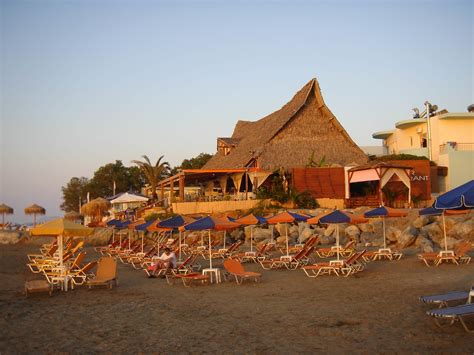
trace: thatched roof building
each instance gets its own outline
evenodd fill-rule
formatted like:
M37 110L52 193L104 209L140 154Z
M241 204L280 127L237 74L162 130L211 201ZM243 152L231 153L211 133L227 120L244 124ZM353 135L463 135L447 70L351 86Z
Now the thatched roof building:
M366 162L367 158L363 151L357 146L326 105L322 97L320 88L316 79L312 79L285 105L277 111L255 122L247 121L238 121L230 138L221 137L217 139L217 145L218 151L203 168L206 169L223 169L253 167L269 170L274 170L281 167L288 168L305 166L312 154L316 162L325 157L326 163L345 165L351 163L362 164Z

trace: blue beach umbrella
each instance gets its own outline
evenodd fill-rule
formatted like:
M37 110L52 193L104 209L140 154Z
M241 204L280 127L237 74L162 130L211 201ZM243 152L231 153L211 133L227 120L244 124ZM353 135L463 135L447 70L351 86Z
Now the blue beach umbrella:
M442 216L443 227L443 231L445 242L445 251L447 251L448 250L447 245L447 238L445 220L445 215L455 215L464 214L468 212L467 210L463 209L456 209L450 210L446 209L439 209L432 206L427 208L426 208L419 211L419 215L424 216Z
M434 202L433 207L440 209L454 209L458 208L473 209L474 207L474 179L445 193L439 196Z
M210 267L212 270L212 261L211 238L211 230L222 231L230 230L238 228L241 225L224 218L219 218L208 216L185 225L179 228L181 231L190 230L197 231L201 231L208 230L209 245L209 249Z

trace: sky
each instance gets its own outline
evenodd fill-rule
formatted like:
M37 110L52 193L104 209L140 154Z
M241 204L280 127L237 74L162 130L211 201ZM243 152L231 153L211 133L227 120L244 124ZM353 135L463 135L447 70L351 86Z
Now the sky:
M149 1L60 1L0 1L0 36L1 55L0 78L0 201L14 207L15 215L9 219L19 222L30 220L22 211L27 206L35 202L45 207L49 216L60 216L61 188L74 176L91 177L98 167L118 159L127 164L145 154L154 159L162 155L173 165L202 152L215 153L217 136L230 136L237 120L256 120L280 108L311 78L318 78L326 103L358 145L381 145L380 141L372 139L372 132L393 128L395 121L411 118L413 107L421 107L426 100L452 112L464 112L473 101L473 33L474 1Z

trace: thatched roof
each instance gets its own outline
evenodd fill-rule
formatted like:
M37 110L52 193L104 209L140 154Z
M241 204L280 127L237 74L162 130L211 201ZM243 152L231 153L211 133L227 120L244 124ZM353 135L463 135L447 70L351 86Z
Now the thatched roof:
M13 208L11 208L11 207L7 205L2 203L1 205L0 203L0 214L13 214L14 212Z
M326 155L326 162L330 163L345 164L350 162L365 163L367 159L365 154L354 142L324 103L319 85L316 79L312 79L285 105L277 111L255 122L247 121L238 121L231 138L233 143L238 143L227 156L218 152L204 167L204 169L213 169L240 168L245 167L254 159L258 159L259 167L265 169L275 169L281 167L289 168L306 165L313 151L317 160Z
M103 198L97 198L93 200L92 200L81 207L81 214L88 216L94 216L99 215L103 212L107 211L110 208L111 204L110 202Z
M81 218L81 214L77 212L73 211L71 211L64 214L64 219L71 221L75 221L80 219Z
M42 207L36 204L34 204L30 206L26 208L25 207L24 213L27 214L37 214L44 215L46 212L45 208Z

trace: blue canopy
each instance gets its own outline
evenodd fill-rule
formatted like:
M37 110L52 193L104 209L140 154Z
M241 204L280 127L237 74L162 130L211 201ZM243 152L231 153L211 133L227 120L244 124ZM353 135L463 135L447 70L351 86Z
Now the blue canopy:
M419 211L419 215L422 216L438 216L443 214L444 210L435 208L435 207L430 206L432 207L425 208Z
M293 216L295 220L299 222L301 221L305 221L310 218L309 216L305 216L297 213L289 212L288 213L292 216ZM257 215L256 217L258 218ZM262 218L264 217L259 217Z
M189 218L187 221L182 215L178 215L162 221L160 221L157 225L157 226L162 228L177 229L182 226L188 223L189 223Z
M470 209L474 208L474 179L466 183L443 194L436 199L433 206L438 209L448 209L463 208Z
M120 225L122 222L120 220L116 219L113 219L107 222L107 226L112 226L114 227Z
M135 226L135 230L140 231L147 231L147 227L149 227L154 221L155 220L151 220L149 221L139 225Z
M128 228L128 225L132 222L128 220L127 221L121 222L114 227L117 229L124 229Z
M388 211L384 206L380 206L380 207L373 209L365 213L364 212L364 216L368 218L375 217L386 216L388 215Z
M240 224L227 220L229 219L224 219L208 216L191 223L187 224L182 227L185 230L226 230L238 228Z
M325 215L319 219L320 223L328 224L347 223L362 223L367 221L367 220L360 216L351 214L349 213L338 210L336 210L326 215Z

